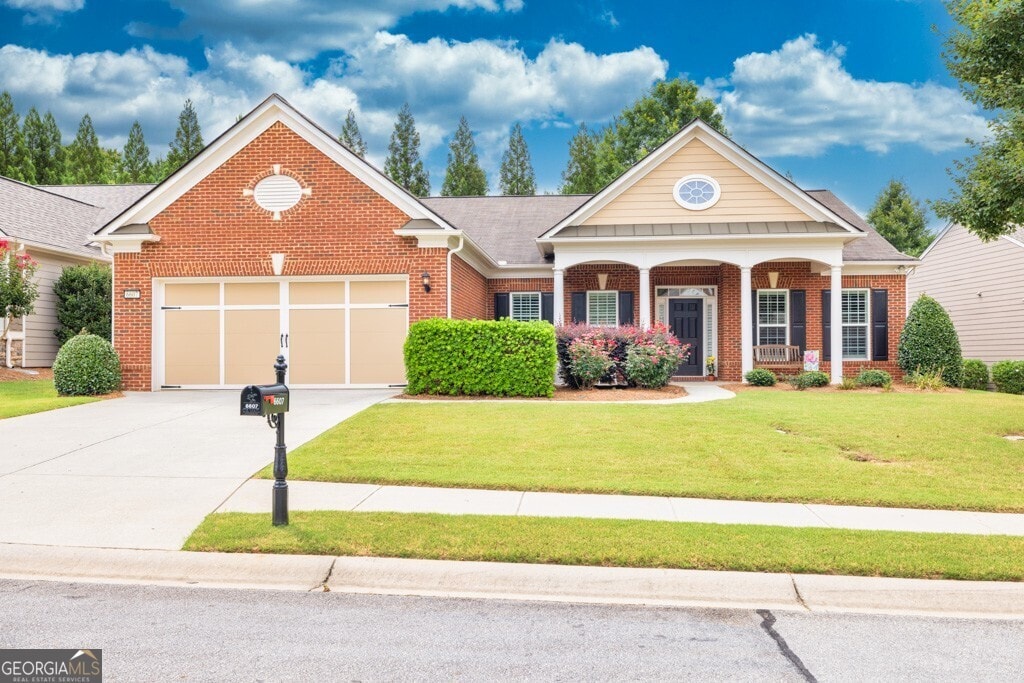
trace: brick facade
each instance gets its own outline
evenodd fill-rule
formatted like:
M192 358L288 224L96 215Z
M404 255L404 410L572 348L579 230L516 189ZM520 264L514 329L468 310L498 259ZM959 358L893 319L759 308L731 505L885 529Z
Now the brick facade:
M487 297L488 291L486 278L456 254L452 258L452 317L458 319L488 319L488 308ZM491 306L493 308L493 296L492 298ZM492 310L490 318L494 316Z

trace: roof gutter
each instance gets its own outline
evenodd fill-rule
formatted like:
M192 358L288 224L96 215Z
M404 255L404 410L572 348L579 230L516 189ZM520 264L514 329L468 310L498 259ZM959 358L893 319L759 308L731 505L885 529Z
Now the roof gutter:
M461 251L465 245L465 237L461 233L458 237L459 241L458 246L453 249L449 248L446 259L447 263L446 296L447 294L447 318L452 319L452 259L453 255Z

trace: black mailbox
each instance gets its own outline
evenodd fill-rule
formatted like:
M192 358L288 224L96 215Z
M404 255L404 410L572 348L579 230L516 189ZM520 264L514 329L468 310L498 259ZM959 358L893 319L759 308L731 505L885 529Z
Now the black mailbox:
M264 416L289 412L289 388L283 384L274 384L272 385L250 385L244 388L241 393L241 399L240 414L244 416Z

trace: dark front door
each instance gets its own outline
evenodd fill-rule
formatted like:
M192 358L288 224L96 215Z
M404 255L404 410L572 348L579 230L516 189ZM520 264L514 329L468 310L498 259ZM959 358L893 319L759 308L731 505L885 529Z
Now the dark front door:
M702 336L703 324L703 299L669 299L669 325L676 337L684 344L690 345L691 351L688 357L679 367L677 374L683 376L702 376L703 342Z

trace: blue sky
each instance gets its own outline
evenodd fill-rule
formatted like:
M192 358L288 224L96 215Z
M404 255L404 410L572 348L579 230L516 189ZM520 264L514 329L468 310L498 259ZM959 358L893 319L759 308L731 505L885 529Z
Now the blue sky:
M985 121L980 111L964 101L941 61L942 34L952 27L940 0L719 0L715 3L524 0L377 0L373 3L313 0L0 0L0 88L10 91L21 114L31 106L52 111L69 139L83 113L89 112L105 145L122 146L132 120L140 119L153 153L164 154L184 98L193 98L209 141L274 90L330 130L337 131L348 108L355 110L373 161L381 165L397 108L408 100L417 120L435 193L443 180L447 142L462 114L469 118L493 192L510 125L522 122L542 191L556 191L567 156L567 143L580 121L599 128L659 78L689 77L722 106L733 139L806 188L830 188L863 213L890 177L901 177L921 200L944 197L951 186L945 168L970 153L963 138L984 136Z

